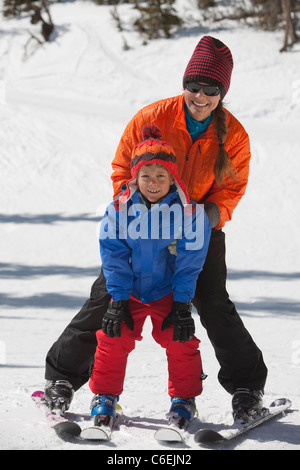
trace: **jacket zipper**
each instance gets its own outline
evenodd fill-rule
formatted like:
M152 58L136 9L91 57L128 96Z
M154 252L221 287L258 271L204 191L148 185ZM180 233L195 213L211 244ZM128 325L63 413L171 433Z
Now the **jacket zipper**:
M198 149L201 156L201 147L199 142L198 144ZM190 160L189 159L189 153L187 153L186 156L186 161Z
M186 182L186 186L189 191L190 181L191 175L188 182ZM199 142L198 144L198 148L200 156L201 154L201 146ZM186 162L190 161L189 160L189 151L186 155ZM182 176L184 180L184 173Z

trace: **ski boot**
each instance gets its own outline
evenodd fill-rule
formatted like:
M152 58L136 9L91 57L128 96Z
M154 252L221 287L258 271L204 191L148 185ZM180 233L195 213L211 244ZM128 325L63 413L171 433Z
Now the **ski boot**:
M69 409L72 400L74 395L74 390L71 384L66 380L59 380L55 381L47 381L45 387L44 396L48 406L53 411L60 411L63 413Z
M117 411L117 403L119 399L119 396L111 394L102 395L98 394L93 397L91 404L91 415L94 416L94 426L107 426L111 427L116 417Z
M196 413L196 407L195 398L191 398L171 397L171 407L167 415L168 419L169 417L168 425L174 425L181 429L185 429L190 421L192 420Z
M259 390L252 390L245 388L238 388L234 394L232 400L233 416L235 421L240 420L238 421L247 422L252 420L259 416L262 416L266 410L263 406L263 391Z

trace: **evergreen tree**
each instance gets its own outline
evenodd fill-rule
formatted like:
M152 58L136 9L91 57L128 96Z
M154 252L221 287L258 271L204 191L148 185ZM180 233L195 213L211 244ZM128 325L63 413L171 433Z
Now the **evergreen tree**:
M141 5L136 1L135 7L140 13L140 17L135 21L135 25L140 33L148 39L154 39L162 37L169 38L174 30L180 27L182 23L181 19L177 15L174 6L175 0L149 0Z
M231 13L224 13L220 14L216 5L210 18L217 22L227 19L236 20L242 20L246 21L249 19L257 26L268 31L274 31L281 27L284 27L284 44L280 51L285 51L299 40L296 33L296 29L298 21L297 14L300 10L300 0L250 0L246 2L241 0L240 1L228 0L227 5ZM201 9L206 3L206 7L209 11L209 0L197 0Z
M31 24L41 23L41 34L44 40L45 41L49 41L52 33L54 29L54 25L51 16L50 11L49 4L48 0L4 0L3 7L3 15L8 18L13 17L19 17L24 16L29 14L31 19ZM32 34L31 37L35 38L38 42L42 43L42 41L38 38Z

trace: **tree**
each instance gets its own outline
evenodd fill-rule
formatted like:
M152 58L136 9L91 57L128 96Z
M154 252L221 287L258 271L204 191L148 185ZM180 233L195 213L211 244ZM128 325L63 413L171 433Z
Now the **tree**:
M296 15L299 10L300 12L300 4L299 0L251 0L246 3L242 1L237 2L232 0L228 2L232 8L230 14L224 14L220 15L216 9L215 12L214 21L220 21L226 19L247 21L248 19L257 20L256 24L258 23L261 28L270 31L274 31L280 27L284 26L284 44L280 51L281 52L285 51L299 40L296 34L297 17Z
M298 41L298 40L295 29L295 21L293 21L292 16L291 1L289 0L281 0L282 9L284 14L285 22L284 44L280 52L287 51L288 47L291 47L294 43Z
M29 12L31 18L30 22L33 24L41 23L41 34L43 38L44 42L49 41L51 35L54 30L54 26L50 12L50 9L48 0L4 0L3 16L8 18L13 17L20 17L28 14ZM34 35L32 33L30 37L36 39L41 45L43 41Z
M150 39L154 39L162 37L169 38L174 28L179 28L182 23L181 19L176 14L174 6L175 0L149 0L144 4L139 4L136 0L135 7L140 13L140 17L135 21L135 25L140 33Z

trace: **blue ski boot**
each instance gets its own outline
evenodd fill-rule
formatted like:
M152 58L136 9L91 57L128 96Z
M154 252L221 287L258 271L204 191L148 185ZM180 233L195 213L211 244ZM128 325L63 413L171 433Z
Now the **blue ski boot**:
M111 394L101 395L99 394L94 396L91 405L91 415L95 417L94 420L94 426L100 426L102 425L111 427L116 417L117 403L119 399L119 396Z
M167 416L169 419L169 425L174 425L181 429L185 429L190 421L192 420L196 413L196 407L195 398L191 398L171 397L171 407Z

